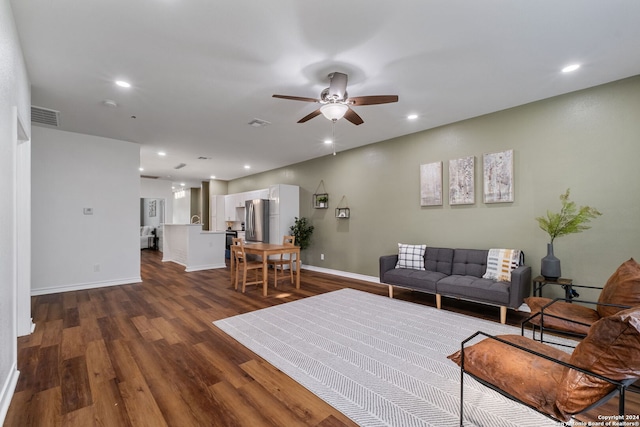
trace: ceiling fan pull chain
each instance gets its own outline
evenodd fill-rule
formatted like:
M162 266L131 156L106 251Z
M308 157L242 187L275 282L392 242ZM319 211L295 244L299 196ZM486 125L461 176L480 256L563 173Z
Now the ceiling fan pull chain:
M332 139L333 153L334 157L336 155L335 146L335 127L336 121L332 121Z

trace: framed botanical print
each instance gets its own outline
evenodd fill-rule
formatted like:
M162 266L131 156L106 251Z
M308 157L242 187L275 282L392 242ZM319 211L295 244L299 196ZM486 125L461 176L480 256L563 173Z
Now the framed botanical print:
M443 204L442 188L443 184L442 173L442 161L420 165L420 202L421 206L439 206Z
M457 159L449 160L449 201L450 205L466 205L475 203L475 155Z
M484 203L501 203L514 201L514 181L513 158L513 149L500 152L487 154L483 154L483 191Z

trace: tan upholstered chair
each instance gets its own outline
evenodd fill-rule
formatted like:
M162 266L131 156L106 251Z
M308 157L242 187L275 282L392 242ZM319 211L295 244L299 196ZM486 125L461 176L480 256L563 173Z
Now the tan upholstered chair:
M619 396L619 414L624 415L624 399L626 389L640 377L640 307L634 307L603 318L593 324L585 337L570 354L549 345L518 335L492 336L479 332L463 341L461 350L449 356L461 369L460 426L463 421L463 395L465 373L487 386L556 420L565 422L575 415L598 406L615 395ZM472 345L467 344L478 336L487 336L484 340Z
M616 313L627 308L640 305L640 265L632 258L620 265L603 288L588 287L602 290L597 302L574 299L570 302L562 297L553 300L548 298L534 297L525 298L525 302L531 309L531 316L524 320L522 324L522 335L528 323L533 326L534 337L537 327L540 331L540 340L544 342L544 331L558 332L580 338L584 337L595 322L602 318ZM589 306L582 305L577 303L588 304Z
M294 283L293 270L293 266L295 259L294 254L291 253L287 254L280 254L279 258L273 259L269 259L268 262L269 265L273 266L274 272L274 286L277 287L278 283L278 270L282 271L282 278L287 277L284 276L285 272L284 266L288 266L290 279L290 283L293 284ZM289 235L285 235L283 238L283 245L295 246L295 236Z
M245 250L242 238L233 238L231 248L232 256L234 256L235 270L235 281L234 288L238 290L238 283L241 273L242 275L242 291L244 294L247 285L256 284L254 285L263 284L261 270L263 267L262 261L257 261L248 259ZM253 281L247 281L247 274L248 270L255 270L255 277Z

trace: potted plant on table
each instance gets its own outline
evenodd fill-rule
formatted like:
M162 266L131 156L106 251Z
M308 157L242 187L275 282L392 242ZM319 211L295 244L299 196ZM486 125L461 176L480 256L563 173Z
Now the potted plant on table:
M566 235L584 231L592 227L585 225L602 214L597 209L587 206L582 206L578 208L574 202L569 200L570 192L568 188L565 193L560 196L562 206L560 212L554 213L547 211L546 217L539 217L535 218L538 223L540 228L549 234L551 242L547 244L547 255L541 261L541 274L548 280L559 280L561 272L560 260L554 256L553 249L553 243L556 238Z
M321 195L317 197L316 201L319 208L327 208L328 196L325 195Z

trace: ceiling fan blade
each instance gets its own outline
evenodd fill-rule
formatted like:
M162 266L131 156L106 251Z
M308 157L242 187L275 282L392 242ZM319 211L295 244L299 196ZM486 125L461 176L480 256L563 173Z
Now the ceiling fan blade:
M321 114L321 112L319 108L311 113L299 120L297 123L304 123L313 118Z
M355 125L359 125L365 122L363 120L353 109L349 108L349 110L345 113L344 118L349 121Z
M344 100L346 96L346 90L348 78L346 74L338 72L334 72L329 75L330 83L328 95L338 100Z
M319 99L304 97L281 95L274 94L272 97L277 98L300 101L308 102L312 102L316 103L321 101Z
M347 103L350 105L360 106L365 105L372 105L390 103L397 102L399 98L397 95L375 95L373 96L368 96L352 97L347 100Z

